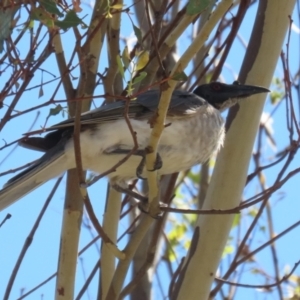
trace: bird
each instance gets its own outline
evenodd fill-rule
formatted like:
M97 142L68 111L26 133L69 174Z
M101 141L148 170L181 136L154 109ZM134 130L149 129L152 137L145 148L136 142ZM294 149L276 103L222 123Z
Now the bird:
M172 95L166 118L166 125L162 133L158 148L159 158L158 175L164 175L186 170L197 164L206 162L212 154L222 147L225 136L224 120L221 114L225 110L251 95L270 92L267 88L254 85L247 85L236 82L229 84L218 82L213 82L206 84L200 85L192 92L180 90L175 90ZM81 119L80 144L83 169L88 170L101 174L112 168L134 148L134 141L125 119L125 108L137 141L138 149L122 164L107 175L112 186L120 190L125 190L131 180L144 175L145 170L141 167L141 159L148 144L151 132L151 123L156 116L161 94L160 90L153 89L140 94L131 102L121 101L113 102L82 114ZM8 181L0 192L0 211L6 208L47 181L60 175L67 170L76 168L73 138L75 118L70 118L47 129L48 133L43 137L37 137L27 136L20 142L21 146L44 152L42 156L29 167Z

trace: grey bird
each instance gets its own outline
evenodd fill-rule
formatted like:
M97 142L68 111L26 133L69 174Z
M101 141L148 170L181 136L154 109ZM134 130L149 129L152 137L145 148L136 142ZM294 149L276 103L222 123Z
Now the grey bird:
M205 162L216 151L222 146L225 136L224 121L221 115L222 111L235 104L240 100L255 94L270 92L266 88L249 85L243 85L236 82L230 85L217 82L198 86L193 93L180 90L174 90L166 118L166 126L162 134L158 150L162 163L158 171L159 175L169 174L185 170L196 164ZM129 130L124 117L125 101L118 101L84 113L81 117L81 131L80 136L82 164L84 170L89 170L102 174L117 164L134 146L133 137ZM21 145L33 149L45 152L46 153L31 166L11 179L0 192L0 210L4 209L50 179L58 176L68 169L76 168L73 143L74 119L71 118L49 128L49 133L44 137L27 137ZM138 142L138 150L123 164L108 175L111 184L118 189L125 190L129 181L137 177L137 169L141 163L141 155L148 144L151 131L149 120L153 120L157 109L160 97L160 90L149 90L130 102L128 109L128 115ZM143 176L141 168L138 175Z

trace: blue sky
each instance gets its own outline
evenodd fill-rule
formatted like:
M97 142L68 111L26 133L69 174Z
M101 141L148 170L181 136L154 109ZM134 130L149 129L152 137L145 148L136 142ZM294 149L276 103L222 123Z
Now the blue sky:
M11 299L15 299L20 293L20 288L31 289L56 271L61 226L64 195L64 178L41 223L24 261L20 269L13 288ZM1 259L0 278L0 295L3 295L5 286L19 254L20 250L36 219L47 196L53 187L55 180L51 180L40 188L34 191L1 213L0 220L9 212L14 216L0 229L0 255ZM272 211L276 234L299 220L299 191L297 187L300 176L296 176L272 196L271 201L273 207ZM295 262L299 260L300 244L296 242L299 236L299 229L296 229L276 243L280 259L279 266L282 275L288 265L292 267ZM1 150L0 165L0 172L17 167L40 157L40 153L18 147L9 155L12 147ZM36 111L14 119L10 121L1 133L1 139L10 142L21 137L29 128L36 116ZM231 68L223 68L222 76L229 84L236 79L246 49L240 42L236 42L225 64ZM273 116L273 127L278 151L284 149L288 144L288 139L285 120L285 106L283 102ZM44 87L44 95L39 99L39 89L33 89L25 93L17 107L20 111L48 100L56 86L55 82ZM93 202L94 209L102 217L105 200L106 180L102 180L90 188L90 196ZM299 68L299 33L293 30L290 48L290 68L293 75ZM249 11L240 30L239 34L247 44L254 19L256 6L253 6ZM84 268L87 275L94 265L99 249L93 245L83 257ZM53 299L55 280L51 281L26 299L36 299L43 293L45 299ZM270 250L266 250L256 255L257 263L263 265L269 274L273 274ZM63 33L63 42L65 46L67 57L72 49L73 42L72 33ZM79 250L92 239L91 231L83 226ZM44 125L44 121L49 112L49 107L40 110L40 114L33 129L38 129ZM54 54L43 67L54 74L58 74ZM267 185L271 186L277 175L276 168L265 172ZM267 240L267 232L260 231L255 239L254 248ZM123 20L125 29L122 33L123 36L133 35L131 25L124 14ZM258 192L258 182L254 181L250 186L245 188L245 198L253 194L256 188ZM84 279L80 261L78 261L77 284L79 290ZM267 154L265 164L275 156L275 151L265 143L264 148ZM31 86L40 84L42 71L37 71L32 82ZM246 272L240 281L254 283L255 277ZM254 297L255 292L251 290L241 290L237 299L245 295ZM62 114L49 118L49 125L62 121ZM274 75L280 79L284 78L280 61ZM124 232L128 225L128 220L121 220L119 228L120 234ZM104 59L106 51L104 48L99 71L102 72L107 63ZM265 112L271 112L275 107L267 100L265 107ZM43 82L50 80L54 77L43 71ZM11 174L0 178L1 187L11 176ZM299 161L299 155L297 155L290 169L296 168ZM185 43L179 43L179 54L183 54ZM91 299L95 299L96 289L90 288ZM299 21L295 13L293 18L296 26L299 27ZM61 90L55 99L64 99L64 95ZM88 6L83 6L85 12L81 13L82 16L91 10ZM28 47L25 40L18 48ZM125 240L118 245L121 250L124 246ZM5 112L5 108L0 111L0 119ZM243 231L247 229L247 218L244 224ZM184 34L182 38L183 42L187 38L188 34ZM2 74L1 82L5 82L5 74ZM299 118L299 106L295 106L297 114ZM163 278L166 271L162 269L160 273ZM95 92L99 95L102 91L101 87ZM250 271L251 266L247 264L246 271ZM257 299L267 298L265 294ZM297 102L296 93L293 99ZM99 100L95 100L96 104L99 105ZM253 169L252 162L249 169ZM298 275L300 270L295 270ZM264 215L262 222L266 220ZM8 155L4 161L1 160ZM278 165L279 170L282 165ZM233 236L237 233L233 231Z

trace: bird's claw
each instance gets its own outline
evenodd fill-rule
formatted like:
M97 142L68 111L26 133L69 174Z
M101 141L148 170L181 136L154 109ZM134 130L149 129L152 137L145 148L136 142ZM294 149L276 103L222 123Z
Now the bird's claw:
M154 165L154 169L149 171L153 171L161 169L163 165L162 159L160 155L159 154L158 152L156 158Z
M147 197L140 194L127 188L122 187L116 184L115 184L111 186L119 192L124 193L134 198L138 201L138 207L142 212L146 214L150 214L150 205ZM160 212L156 215L150 215L155 219L159 219L163 214L163 212ZM167 207L167 205L165 203L159 202L159 207Z
M146 157L144 156L143 156L141 161L138 166L136 170L136 176L140 179L144 180L147 179L143 177L142 174L143 173L146 161ZM158 170L162 168L163 164L161 157L159 154L158 152L156 158L154 165L154 168L148 171L152 172Z
M149 211L150 205L148 201L148 199L147 198L147 202L141 201L139 202L138 207L142 212L146 214L150 214ZM159 219L163 216L163 212L161 210L159 213L155 215L151 215L151 217L155 219ZM159 208L162 207L167 207L167 205L165 203L159 202Z

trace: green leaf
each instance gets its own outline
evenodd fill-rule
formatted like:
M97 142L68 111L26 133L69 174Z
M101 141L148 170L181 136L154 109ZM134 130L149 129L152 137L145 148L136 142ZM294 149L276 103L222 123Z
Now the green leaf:
M273 91L270 94L269 93L271 102L273 105L278 103L282 98L284 95L284 93L279 91L275 91L277 90Z
M260 226L259 229L260 231L265 232L266 232L266 226Z
M300 286L296 287L295 287L294 291L293 291L296 296L300 296ZM294 298L291 299L298 299L294 297ZM299 280L298 281L299 283Z
M234 247L231 245L226 245L223 252L222 257L223 258L228 255L233 253L234 251Z
M72 27L74 27L82 23L82 21L73 10L69 10L71 11L68 11L64 19L65 20L59 21L55 21L55 24L59 27L64 30L66 30Z
M109 10L108 10L105 15L105 18L110 19L112 18L112 15Z
M50 116L54 116L60 113L63 109L64 108L60 105L58 105L54 108L52 108L50 109L48 117Z
M176 73L170 78L176 81L186 81L188 79L187 75L183 72L178 72L180 73Z
M41 5L42 4L46 11L52 14L54 14L60 17L61 17L65 16L61 13L56 5L55 1L51 0L40 0Z
M200 180L200 176L199 172L194 172L190 171L187 175L188 177L193 183L198 184L199 184Z
M34 27L34 20L30 20L30 23L29 21L28 27L29 29L33 29Z
M260 270L256 268L253 268L249 271L253 274L261 274L261 270Z
M189 247L190 249L191 241L190 240L186 240L183 244L183 246L188 252Z
M168 234L168 239L171 246L174 247L180 244L180 242L184 237L187 231L187 226L186 228L185 224L179 224L172 228L172 229Z
M140 29L133 24L133 27L135 35L136 36L138 41L141 46L142 44L142 33Z
M0 54L3 50L3 47L5 39L11 34L13 19L14 16L17 10L18 9L14 9L8 8L4 10L3 11L3 7L0 12Z
M38 8L32 9L31 17L33 20L37 20L41 22L47 26L47 27L52 28L54 25L53 19L43 8L39 7Z
M44 94L44 92L42 86L41 86L39 90L39 95L38 96L39 98L43 96Z
M118 69L123 79L125 79L124 68L123 64L122 63L120 55L117 55L116 58L117 63L118 67Z
M135 71L137 71L143 69L147 64L149 60L149 52L146 50L142 51L138 54L137 63L136 61Z
M122 61L124 65L125 69L127 69L130 63L130 57L129 53L128 48L129 47L125 46L124 50L123 50L121 58L122 58Z
M248 215L252 217L256 217L257 213L258 213L258 209L255 207L251 207L249 210Z
M32 20L40 20L44 18L44 12L42 8L33 8L31 12L31 16L30 14Z
M184 221L187 222L188 225L193 227L193 229L195 225L197 220L198 219L196 214L184 214L183 217ZM189 208L188 206L187 208Z
M235 214L232 227L233 228L240 224L241 214Z
M133 83L133 85L143 80L147 75L147 73L143 71L138 75L138 76L134 78L132 85Z
M189 2L187 6L186 13L188 15L194 15L199 14L207 8L211 0L189 0Z
M113 9L119 10L123 9L124 4L118 3L117 4L111 5L110 8Z

